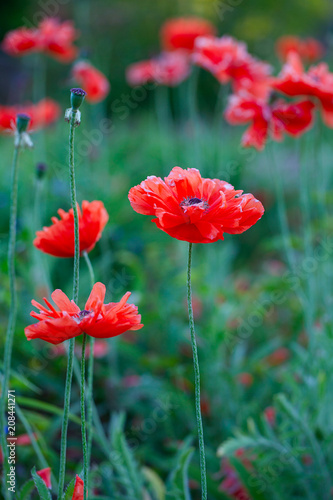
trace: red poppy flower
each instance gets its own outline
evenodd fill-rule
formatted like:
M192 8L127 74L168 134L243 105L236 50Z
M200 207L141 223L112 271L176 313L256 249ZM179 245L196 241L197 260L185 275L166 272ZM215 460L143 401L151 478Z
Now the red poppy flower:
M21 56L33 52L37 50L39 46L39 41L38 30L34 29L28 29L23 27L8 32L5 37L2 43L2 49L8 54L12 56Z
M295 52L299 55L301 59L307 62L311 63L319 59L323 56L324 52L324 47L320 42L313 38L300 39L300 38L293 36L283 36L277 41L276 46L276 50L278 55L282 61L286 60L290 52Z
M288 348L282 347L277 349L265 359L270 366L278 366L286 362L290 357L290 352Z
M130 86L135 86L144 85L152 80L153 69L152 68L152 60L145 60L130 65L126 70L126 80Z
M191 68L189 59L183 51L175 51L173 52L162 52L159 56L148 61L143 61L129 66L126 75L128 83L133 86L145 84L149 82L153 82L159 85L172 86L178 85L189 76Z
M103 284L98 282L94 286L83 311L59 289L54 291L50 296L57 307L57 311L48 300L44 298L46 307L33 300L31 304L40 311L37 313L32 311L30 315L40 321L25 328L25 334L28 340L38 338L55 345L84 333L96 338L110 338L121 334L129 330L138 330L144 326L140 323L141 319L136 306L132 304L126 304L131 293L127 292L118 303L114 303L104 304L106 288Z
M171 51L181 49L189 52L193 51L195 39L200 36L211 36L215 35L216 31L215 27L211 23L204 19L193 17L186 18L177 18L171 19L164 23L160 31L161 44L164 51Z
M84 498L84 483L82 479L77 475L76 476L75 485L73 494L72 499L73 500L83 500Z
M61 108L57 102L49 98L45 98L40 101L32 107L30 111L31 121L31 129L34 130L46 127L58 120L61 114Z
M78 33L74 27L72 21L66 21L62 22L55 18L46 18L38 26L40 45L42 50L61 62L67 63L72 61L77 56L78 50L73 44L74 40L78 37Z
M67 212L59 208L58 212L60 219L52 217L52 225L44 228L36 233L36 237L33 243L35 247L44 252L57 257L72 258L74 255L74 217L72 208ZM92 201L94 202L82 201L82 212L78 204L79 220L79 228L80 254L84 251L89 252L95 247L97 241L101 238L102 232L107 222L109 217L102 201Z
M28 128L29 131L40 129L52 124L60 117L61 111L60 107L56 101L46 98L35 104L30 104L10 106L0 106L0 132L10 132L15 130L16 116L20 113L28 115L31 119Z
M259 150L263 149L269 134L275 140L279 141L283 139L283 134L287 133L293 136L298 136L306 131L313 124L313 116L314 104L308 100L301 101L294 103L287 103L282 100L278 100L274 104L270 105L266 102L249 96L245 97L235 95L230 98L228 107L225 112L225 117L228 122L233 125L238 125L248 123L252 123L243 136L241 144L245 147L253 147Z
M72 75L75 81L87 92L86 99L89 102L93 103L97 103L105 99L108 94L110 89L110 85L108 80L104 74L87 61L78 61L73 67L72 71Z
M176 166L164 180L154 176L149 177L138 186L132 188L129 193L129 198L132 208L138 213L157 216L153 221L158 227L174 238L194 243L210 243L223 239L223 233L238 234L248 229L260 219L264 211L263 205L250 194L244 194L239 190L235 190L229 183L215 179L206 179L201 177L200 172L196 169L185 170Z
M2 45L4 50L11 55L24 55L31 52L44 52L62 62L71 62L77 55L78 49L73 45L73 41L78 37L78 33L75 29L71 21L60 22L57 18L47 18L42 20L36 29L20 28L9 32L5 37Z
M161 54L156 58L152 60L152 80L161 85L172 86L178 85L189 76L191 68L189 60L185 53L182 51L177 51L173 52L165 52Z
M245 387L250 387L253 385L254 379L252 374L251 373L243 372L239 374L237 378L238 378L239 383Z
M270 426L273 427L275 426L276 420L276 412L274 407L270 406L265 408L264 413L265 418Z
M247 51L246 44L237 41L229 36L224 36L220 38L204 37L200 37L196 39L192 58L194 63L211 72L218 80L222 84L227 84L230 80L234 93L245 91L258 97L265 98L269 92L270 74L271 69L269 65L252 57Z
M305 72L299 55L292 51L288 56L287 61L282 70L279 76L272 81L272 87L281 92L289 96L310 96L318 99L321 109L323 121L328 127L333 127L333 73L330 72L326 63L321 63L317 66L313 66L306 72Z
M51 481L51 468L49 467L35 472L38 474L45 483L47 487L47 488L51 489L52 488Z
M222 459L222 464L221 473L225 476L222 482L219 487L219 490L228 494L229 497L236 500L251 500L240 479L237 473L231 465L228 459Z

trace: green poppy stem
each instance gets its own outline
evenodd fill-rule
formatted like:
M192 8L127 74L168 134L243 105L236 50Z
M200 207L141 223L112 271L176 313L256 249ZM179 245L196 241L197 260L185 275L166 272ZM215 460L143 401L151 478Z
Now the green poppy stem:
M16 279L15 272L15 258L16 236L17 205L18 193L18 160L20 149L20 140L15 147L12 167L11 188L10 221L8 255L8 268L10 292L10 306L9 319L7 328L4 352L3 373L0 404L0 423L1 445L3 452L3 491L5 499L11 498L6 484L8 469L8 452L6 434L4 431L6 426L6 405L10 374L13 342L16 321L17 309Z
M90 466L93 432L92 426L93 416L93 380L94 358L94 344L95 340L94 337L89 337L90 347L89 357L88 364L88 377L87 390L88 394L87 403L87 434L88 438L87 449L87 457L88 467ZM90 276L91 284L92 288L95 282L95 278L93 268L88 254L85 250L83 253L88 269ZM89 492L89 481L87 487Z
M192 252L192 243L189 243L188 263L187 280L187 295L190 331L193 357L195 380L195 406L197 425L199 446L200 464L201 478L202 500L207 500L207 489L206 464L203 428L201 411L200 396L200 373L196 339L195 332L193 312L192 301L191 276Z
M75 125L75 119L77 111L73 110L71 115L69 139L69 166L70 184L71 202L74 218L74 242L75 246L74 255L73 297L74 302L78 303L79 283L79 265L80 261L79 244L79 222L76 195L75 173L74 162L74 147ZM68 423L69 417L71 392L73 369L74 357L75 337L69 340L67 368L65 387L64 408L61 437L60 465L59 474L58 500L62 498L65 480L66 462L67 438Z
M85 353L87 337L86 333L84 333L83 336L82 350L81 367L81 395L80 399L81 407L81 429L82 437L83 459L83 470L84 492L84 500L88 499L87 498L88 476L88 460L86 426L85 398Z

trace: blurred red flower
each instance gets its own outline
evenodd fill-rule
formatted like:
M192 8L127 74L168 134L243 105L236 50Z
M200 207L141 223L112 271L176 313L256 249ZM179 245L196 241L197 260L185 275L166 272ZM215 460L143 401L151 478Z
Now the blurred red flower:
M82 479L77 475L76 476L75 485L73 494L72 499L73 500L83 500L84 498L84 483Z
M154 176L150 176L138 186L132 188L129 193L129 199L133 209L138 213L157 216L153 221L158 227L174 238L194 243L210 243L224 238L222 233L239 234L248 229L260 219L264 211L263 205L250 194L242 194L242 190L235 190L229 183L215 179L206 179L201 177L200 172L196 169L185 170L179 167L174 167L168 177L163 180Z
M290 353L289 349L284 347L281 347L277 349L265 359L270 366L278 366L282 364L287 361L290 357Z
M51 489L52 488L51 481L51 468L49 467L35 472L38 474L45 483L47 487L47 488Z
M310 128L313 123L313 111L315 106L311 101L307 100L300 101L293 103L287 103L281 99L270 105L265 101L249 96L234 95L229 99L229 103L224 115L227 122L233 125L242 125L250 122L250 126L244 134L242 140L243 147L253 147L259 150L263 149L268 138L270 136L277 141L282 141L284 132L296 137L300 135Z
M2 49L8 54L14 56L19 56L23 55L28 54L37 50L39 46L39 34L37 29L30 29L24 27L14 30L10 31L6 34L4 39L2 43Z
M16 445L23 446L27 446L31 444L31 440L29 434L22 434L18 436L17 435L16 444ZM35 439L38 439L37 434L34 433L33 435Z
M110 84L108 80L104 74L96 68L90 63L86 61L79 61L75 63L72 69L72 76L77 83L87 92L86 99L89 102L93 103L97 103L105 99L108 94L110 90Z
M19 113L28 115L31 119L29 124L28 131L37 130L50 125L60 118L61 110L57 102L49 98L45 98L35 104L30 104L10 106L0 106L0 132L13 132L16 128L15 124L16 122L16 117Z
M151 81L152 81L152 76L153 72L152 65L152 60L146 60L134 63L127 67L126 72L126 80L130 86L136 86L143 85Z
M302 39L298 37L294 36L284 36L279 38L276 44L276 51L281 60L284 61L286 60L290 52L295 52L299 55L301 59L307 62L311 63L319 59L323 56L324 52L324 47L317 39L311 38Z
M266 407L264 411L264 415L268 423L271 427L274 427L276 422L276 412L274 407L270 406L268 407Z
M186 18L175 18L167 21L161 26L160 34L161 44L164 51L171 51L179 49L185 50L189 52L193 51L195 39L200 36L211 36L215 35L216 31L215 27L209 22L207 20L195 17L190 17Z
M249 54L245 43L240 42L229 36L224 36L220 38L204 37L200 37L196 39L192 58L195 64L211 72L218 80L222 85L231 82L233 91L237 93L243 90L257 97L264 98L268 95L269 91L270 74L271 68L267 63L257 60Z
M324 123L329 127L333 127L333 73L330 72L326 63L322 63L311 67L306 73L301 60L298 54L294 52L290 52L288 56L287 61L282 70L279 76L272 81L272 87L281 92L289 96L309 96L318 98Z
M173 86L177 86L189 76L191 69L191 67L189 59L183 51L175 51L173 52L163 52L158 56L150 60L138 62L131 65L127 68L126 75L128 83L132 86L143 85L149 82L153 82L158 85Z
M72 61L77 56L78 50L73 44L74 40L78 37L79 33L74 27L72 21L66 21L62 22L55 18L45 18L38 26L39 31L41 50L45 51L45 52L61 62L67 63Z
M66 21L62 22L55 18L45 18L40 23L37 28L30 29L24 27L8 32L3 40L2 47L4 51L11 55L18 56L33 52L44 52L58 60L65 63L72 61L77 55L78 50L73 44L74 40L78 37L78 33L74 27L72 21Z
M252 374L247 372L243 372L239 374L238 374L237 378L240 384L244 386L245 387L249 387L253 385L254 379Z
M228 459L226 458L222 460L221 472L224 476L224 479L219 486L219 490L226 493L231 498L237 500L251 500L240 479L237 473L231 465ZM248 468L248 461L245 459L240 461ZM239 453L238 456L242 456Z
M52 225L44 228L36 233L36 237L33 243L35 247L44 252L57 257L70 258L74 257L74 217L72 208L67 212L59 208L58 212L60 219L56 217L52 217ZM82 212L78 204L79 220L79 228L80 254L84 251L89 252L95 247L97 241L101 238L102 232L107 222L109 217L104 205L101 201L82 201Z
M114 303L104 304L106 288L104 284L98 282L94 286L83 311L59 289L54 291L51 296L58 309L57 311L48 300L44 298L45 307L34 300L30 303L40 311L37 313L32 311L30 315L40 321L25 328L25 334L28 340L38 338L55 345L84 333L96 338L110 338L121 334L129 330L138 330L144 326L140 323L141 319L136 306L132 304L126 304L131 293L127 292L118 303Z
M103 339L99 340L99 339L94 342L93 351L93 357L96 358L101 358L106 356L109 350L109 343ZM87 359L90 355L90 351L91 347L89 343L86 348L86 352L85 353Z

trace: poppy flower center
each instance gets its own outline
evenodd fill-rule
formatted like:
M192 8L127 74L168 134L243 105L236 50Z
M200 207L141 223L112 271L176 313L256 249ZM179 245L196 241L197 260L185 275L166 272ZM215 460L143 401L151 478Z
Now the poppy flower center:
M83 310L79 312L79 318L81 319L87 316L92 312L88 310Z
M197 197L188 197L181 202L180 205L186 212L187 207L198 206L200 205L200 208L207 209L208 207L208 203L205 201Z

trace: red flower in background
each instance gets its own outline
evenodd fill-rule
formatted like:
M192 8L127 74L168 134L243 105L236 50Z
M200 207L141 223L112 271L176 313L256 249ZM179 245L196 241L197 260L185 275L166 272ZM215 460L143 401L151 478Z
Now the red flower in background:
M308 100L301 101L294 103L287 103L281 99L271 105L262 100L256 99L251 96L242 96L232 95L229 101L229 104L225 112L225 118L231 125L241 125L251 122L250 126L243 136L241 144L245 147L253 147L259 150L263 149L269 136L278 141L282 140L284 132L294 136L298 136L306 131L313 124L313 116L314 104Z
M10 106L0 106L0 132L7 132L14 131L16 127L15 126L16 118L17 114L25 114L31 117L28 129L29 131L43 128L52 124L60 117L61 111L60 107L57 102L49 98L45 98L35 104L30 104Z
M110 84L108 80L104 74L87 61L78 61L73 67L72 72L72 76L77 83L87 92L86 101L93 103L97 103L105 99L108 94L110 90Z
M83 500L84 498L84 483L82 479L77 475L76 476L76 477L73 495L72 498L72 500Z
M126 80L130 86L136 86L143 85L151 81L152 81L152 76L153 72L152 65L152 60L145 60L132 64L126 68Z
M44 252L57 257L69 258L74 256L74 217L72 208L67 212L59 208L58 212L60 219L52 217L52 225L44 228L36 233L36 237L33 243L35 247ZM79 228L80 254L84 251L89 252L95 247L96 243L101 237L102 232L107 222L109 217L104 205L101 201L92 201L94 202L82 201L82 212L78 205L79 219Z
M131 293L127 292L119 302L115 303L104 304L106 288L103 284L98 282L94 286L86 304L85 309L81 311L79 307L72 301L59 289L54 291L51 295L53 302L57 305L58 310L54 308L48 300L44 298L46 307L33 300L31 304L40 311L37 313L32 311L30 315L40 321L25 328L25 334L28 340L38 338L55 345L84 333L96 338L110 338L121 334L129 330L137 330L142 328L141 319L136 306L132 304L126 304Z
M265 418L270 426L274 427L276 422L276 412L274 407L270 406L265 408L264 413Z
M38 30L34 29L28 29L23 27L15 30L10 31L6 34L4 39L2 43L2 49L8 54L14 56L19 56L23 55L28 54L37 50L39 46L39 35Z
M319 102L324 123L329 127L333 127L333 73L330 72L326 63L321 63L316 66L312 66L306 73L298 53L292 52L288 56L287 61L282 70L279 76L272 81L272 87L281 92L289 96L309 96L317 98Z
M251 499L243 485L237 473L227 458L223 458L221 464L221 470L218 474L218 476L224 475L224 478L219 487L219 490L226 493L231 498L237 500L251 500ZM235 454L236 456L247 469L251 469L251 462L244 455L243 449L238 449Z
M131 65L127 68L126 75L128 83L132 86L143 85L149 82L153 82L159 85L172 86L178 85L189 76L191 69L190 61L183 51L176 51L172 52L163 52L157 57L150 60L138 62Z
M176 18L166 21L161 28L160 33L161 44L164 51L171 51L180 49L192 52L194 45L195 39L201 36L211 36L215 35L216 31L215 27L209 22L207 20L195 17L190 17L186 18Z
M319 59L323 56L324 52L324 46L320 42L313 38L300 39L300 38L293 36L283 36L277 41L276 46L276 51L278 55L282 61L286 61L288 56L290 52L294 52L298 54L300 58L306 62L311 63Z
M51 481L51 468L49 467L36 472L38 476L39 475L46 485L50 490L52 488Z
M190 63L186 55L181 51L176 51L174 52L165 52L156 58L152 60L152 80L158 84L169 86L177 86L189 76L191 69Z
M2 46L4 51L11 55L21 56L33 52L44 52L50 55L56 59L64 63L72 61L77 55L77 49L73 44L74 40L78 37L78 33L74 27L72 21L66 21L62 22L55 18L46 18L40 22L37 28L31 29L23 27L8 32L5 37Z
M238 41L229 36L224 36L220 38L202 37L196 39L194 50L192 57L194 63L211 72L218 80L222 85L231 82L233 90L236 93L243 91L264 99L269 94L269 77L271 68L266 62L259 61L251 56L247 51L246 44Z
M129 198L132 208L138 213L156 216L153 220L158 227L171 236L178 239L194 243L210 243L222 239L224 233L237 234L244 232L257 222L263 214L264 209L261 203L250 194L244 194L239 190L235 190L229 183L215 179L206 179L201 177L200 172L196 169L185 170L176 166L164 180L154 176L149 177L138 186L132 188L129 193Z
M66 21L62 22L55 18L45 18L38 26L41 50L45 52L61 62L67 63L72 61L77 56L78 50L73 44L74 40L79 36L71 21Z

